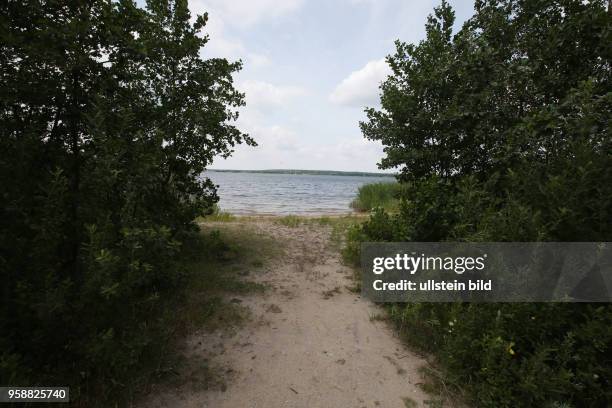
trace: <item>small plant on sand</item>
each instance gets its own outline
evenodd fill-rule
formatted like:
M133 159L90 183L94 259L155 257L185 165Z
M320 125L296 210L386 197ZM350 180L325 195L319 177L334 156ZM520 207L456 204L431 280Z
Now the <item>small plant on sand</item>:
M205 221L228 222L236 221L238 219L234 215L228 212L224 211L216 204L213 207L212 214L208 215L202 219Z
M277 222L285 226L293 228L299 226L302 222L302 221L299 216L293 215L288 215L278 219Z

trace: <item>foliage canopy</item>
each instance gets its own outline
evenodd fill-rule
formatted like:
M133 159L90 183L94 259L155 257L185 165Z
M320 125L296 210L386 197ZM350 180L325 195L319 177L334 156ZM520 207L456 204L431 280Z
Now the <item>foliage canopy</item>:
M0 304L0 383L18 385L68 383L74 387L72 396L79 397L81 388L105 394L128 379L129 370L140 363L159 330L155 312L165 292L181 281L175 261L196 217L211 211L217 198L213 183L199 176L216 155L228 156L237 143L256 143L232 124L237 117L237 108L244 104L243 95L234 88L232 77L242 63L200 56L209 38L201 33L208 15L191 17L186 0L149 0L143 10L130 0L108 1L6 1L0 7L0 151L1 214L0 219L0 280L2 284Z
M360 241L610 241L612 232L612 138L609 123L612 106L612 13L609 2L562 0L549 1L477 0L474 15L453 36L454 12L444 0L426 22L426 39L418 44L396 43L396 51L387 60L393 72L381 86L381 109L366 109L368 120L360 124L365 138L383 142L385 154L380 168L399 168L403 197L398 215L375 209L369 221L350 230L345 255L357 257ZM612 307L608 305L562 304L412 304L388 306L392 317L410 341L437 354L451 381L470 391L470 397L477 406L608 406L612 400L612 330Z

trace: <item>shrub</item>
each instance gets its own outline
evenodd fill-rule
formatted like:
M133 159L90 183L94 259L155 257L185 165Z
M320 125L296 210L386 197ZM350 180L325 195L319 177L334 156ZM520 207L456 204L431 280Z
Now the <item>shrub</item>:
M212 181L198 177L216 155L228 156L236 143L255 143L231 124L244 97L232 86L232 76L242 65L221 58L203 60L200 50L208 40L199 34L206 23L205 15L192 19L185 1L148 0L145 10L131 1L103 2L9 2L1 6L2 45L0 52L2 67L0 105L0 182L2 186L0 226L0 384L24 386L58 384L71 386L71 400L86 406L115 406L138 381L138 371L159 361L160 347L169 335L165 317L167 304L183 283L182 248L193 238L195 217L209 214L218 198Z
M401 184L394 182L382 182L378 183L365 184L359 187L357 197L351 202L350 207L358 211L369 211L377 207L382 207L389 211L397 210L401 188Z
M381 110L367 109L368 121L361 124L365 137L383 142L386 154L380 167L399 170L403 186L398 213L390 214L381 209L373 212L370 220L350 231L346 251L357 260L360 241L609 241L612 236L612 160L609 120L612 103L609 68L603 68L599 62L609 58L610 22L608 6L603 2L514 2L502 0L476 2L476 14L453 36L454 13L444 0L426 24L427 39L417 45L398 42L396 53L387 59L393 72L382 85ZM525 304L387 304L391 318L408 341L436 355L451 381L469 391L474 405L489 407L542 406L604 407L612 401L612 336L612 306L592 304Z

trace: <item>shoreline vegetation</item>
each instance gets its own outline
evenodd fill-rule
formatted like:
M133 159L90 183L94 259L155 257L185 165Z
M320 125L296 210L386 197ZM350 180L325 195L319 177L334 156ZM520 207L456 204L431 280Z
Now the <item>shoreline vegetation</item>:
M361 242L535 242L609 242L612 236L612 141L609 125L612 109L612 74L604 61L609 61L612 26L610 2L477 2L475 15L454 33L455 15L450 5L443 1L426 23L427 38L415 45L397 41L395 53L386 58L393 72L381 85L381 107L366 109L367 120L360 124L364 136L386 146L381 168L400 169L401 197L397 212L375 207L366 221L349 229L343 253L347 261L359 266ZM608 407L612 402L612 307L611 303L388 303L386 316L404 340L421 351L434 355L439 366L438 377L445 388L464 394L469 405L481 407L542 407L549 408Z
M356 198L349 204L350 207L359 212L365 212L370 211L376 208L382 208L387 211L393 212L398 210L402 191L402 187L400 183L394 182L382 182L378 183L370 183L359 187Z
M180 334L182 316L175 313L186 289L194 287L193 277L203 287L201 318L206 316L207 304L215 301L215 285L232 285L229 277L218 283L214 271L227 252L217 233L202 238L194 219L210 213L218 198L212 181L198 178L216 157L228 156L237 145L256 145L255 141L236 127L237 112L244 104L244 95L235 88L233 78L243 65L223 58L205 59L207 15L192 16L187 1L149 0L142 7L131 1L111 2L96 0L87 2L11 2L2 6L2 84L0 126L0 182L2 186L0 226L0 385L20 387L58 385L69 386L72 407L125 406L139 388L170 369L164 362L171 340Z

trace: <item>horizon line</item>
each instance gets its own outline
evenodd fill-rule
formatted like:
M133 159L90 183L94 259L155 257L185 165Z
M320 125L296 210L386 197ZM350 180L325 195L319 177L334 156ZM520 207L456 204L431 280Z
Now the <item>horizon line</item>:
M395 172L391 172L375 171L351 170L340 170L318 169L310 169L288 168L279 168L257 169L250 169L212 168L208 168L205 170L209 171L248 172L267 172L280 171L289 172L287 171L296 172L317 172L340 173L357 173L370 174L391 175L395 175L399 173Z

